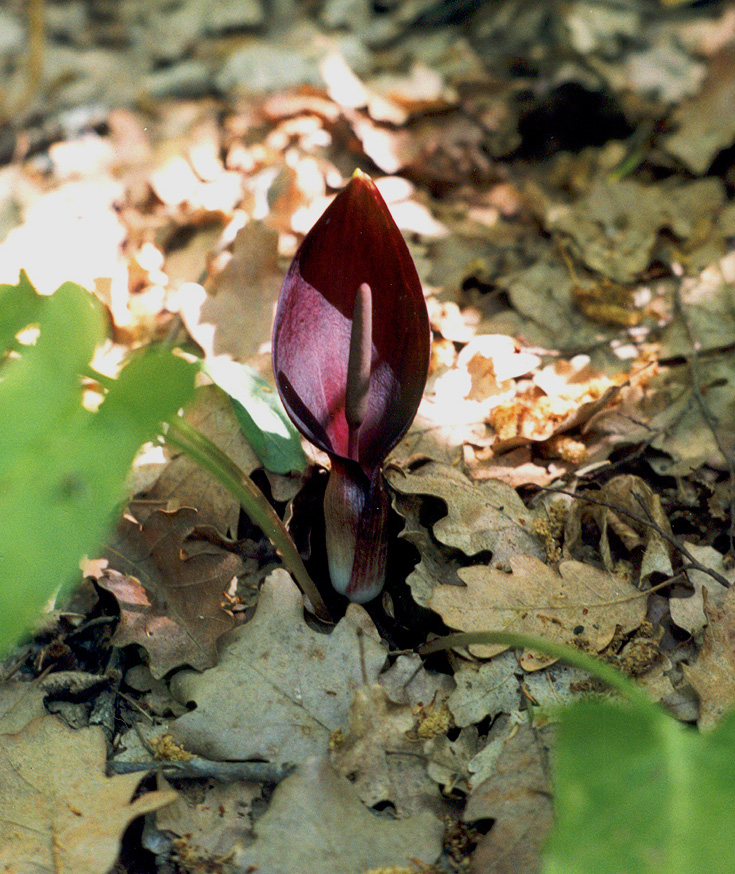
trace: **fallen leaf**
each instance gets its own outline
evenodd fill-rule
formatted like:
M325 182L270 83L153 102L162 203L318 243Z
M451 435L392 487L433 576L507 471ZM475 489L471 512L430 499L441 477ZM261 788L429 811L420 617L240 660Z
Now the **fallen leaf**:
M390 701L384 689L376 684L355 689L346 730L339 741L332 741L331 763L339 773L349 778L358 796L369 808L388 801L394 806L398 817L403 818L430 808L435 813L443 812L438 786L428 776L423 753L423 741L415 734L416 720L411 706Z
M657 572L667 577L673 574L670 556L672 547L663 535L671 535L671 527L664 513L660 498L640 477L625 474L612 478L594 496L595 504L586 504L583 498L572 503L566 522L564 536L566 555L572 554L581 541L582 526L585 520L593 519L600 532L600 551L605 568L612 572L615 563L610 546L608 531L612 531L630 553L643 545L644 551L640 567L640 583L646 582L652 573ZM652 528L649 522L657 526L660 531Z
M450 550L438 543L431 533L422 523L422 510L425 503L421 495L405 495L395 493L392 505L405 521L404 527L398 536L414 546L421 558L406 579L414 599L419 606L428 607L430 595L434 587L441 584L462 585L456 571L462 566Z
M664 185L649 185L630 179L614 182L600 177L593 184L589 194L570 205L548 203L545 218L547 230L567 236L572 242L575 252L589 268L621 284L636 280L650 265L661 229L666 228L686 244L696 242L695 235L701 233L700 223L713 223L724 202L722 183L714 178Z
M698 355L704 356L707 352L729 346L735 339L735 319L732 309L732 284L735 279L735 252L731 252L709 263L702 269L681 278L678 293L683 318L671 319L661 334L659 356L665 358L691 355L692 336L696 339ZM728 229L729 233L735 233L735 227L731 224ZM705 360L698 363L703 366Z
M278 786L268 809L255 825L256 839L252 846L235 853L233 859L236 869L291 874L314 872L321 874L363 874L369 869L435 862L440 854L444 827L441 821L426 811L400 821L393 821L373 814L363 806L349 782L337 774L325 758L309 758L297 771Z
M470 763L476 755L481 744L477 727L473 725L462 729L456 737L451 739L447 734L440 734L430 738L424 743L424 753L428 761L427 770L429 776L439 784L444 794L450 796L458 792L466 794L470 786Z
M163 501L167 510L176 510L182 507L197 507L199 525L210 525L219 531L234 536L237 531L241 505L227 488L184 453L178 453L173 456L163 469L155 485L146 492L146 500L150 502ZM203 433L245 473L249 475L261 464L239 425L230 400L226 394L215 386L202 386L196 390L193 401L188 405L184 417L188 423Z
M172 679L172 694L183 703L195 702L196 708L172 723L172 736L191 751L210 758L241 760L257 758L280 763L299 763L312 754L326 752L330 732L345 725L353 693L363 682L358 633L362 633L364 664L369 682L375 680L385 660L385 652L365 610L353 604L346 615L328 635L310 629L303 619L303 597L285 570L274 571L263 584L255 616L246 624L233 630L222 642L219 664L199 675L185 670Z
M527 485L547 486L569 472L570 465L549 459L536 459L530 445L519 446L511 451L496 454L491 446L475 446L470 442L463 445L464 466L472 480L479 481L490 479L500 480L515 488Z
M541 852L553 821L551 797L547 774L546 751L541 747L537 733L527 724L519 726L506 740L496 762L495 773L471 792L464 814L464 820L470 822L482 819L495 819L494 823L488 834L482 838L472 856L470 867L471 874L536 874L540 870Z
M432 703L436 706L442 704L455 688L454 680L446 674L430 672L424 668L422 659L417 654L399 655L389 669L380 674L378 681L387 693L390 700L396 703L407 703L413 706Z
M526 344L548 349L575 349L596 347L606 335L614 333L612 328L606 328L592 322L581 313L574 302L574 294L577 284L565 265L555 255L554 259L541 257L535 259L531 267L524 267L496 276L495 283L507 293L517 317L510 326L506 326L507 317L498 323L499 319L491 319L483 325L484 331L523 335ZM620 362L611 360L610 365L620 370Z
M0 684L0 736L7 734L15 734L19 732L33 719L47 713L43 702L45 694L42 688L37 684L22 683L7 681Z
M485 551L493 552L493 566L506 567L510 556L517 554L542 555L543 551L537 539L527 529L531 514L513 489L502 482L493 480L474 485L461 472L450 466L434 462L428 462L409 474L390 467L386 472L387 481L398 493L425 495L440 499L447 506L447 514L432 525L433 533L440 543L459 550L469 557Z
M735 75L733 71L734 52L731 46L726 46L711 60L708 73L699 94L680 105L674 113L671 120L678 129L665 139L665 148L696 174L703 175L719 151L731 145L735 140L735 121L731 110L735 100Z
M693 635L699 635L707 624L704 605L705 599L709 610L717 609L723 606L728 589L704 571L688 568L687 577L695 592L689 597L672 597L668 600L671 616L676 625ZM731 584L735 583L735 570L726 566L723 555L712 547L685 542L684 546L703 566L716 571L730 580Z
M622 377L613 380L592 370L588 355L577 355L569 361L558 361L545 367L534 375L531 387L517 394L511 401L498 405L490 413L488 421L498 436L492 448L500 452L533 442L544 442L578 428L586 423L597 413L606 407L619 391ZM586 455L578 461L587 461Z
M0 751L0 782L4 786L0 801L0 869L8 874L48 874L52 872L77 872L87 874L107 874L118 855L122 833L134 818L158 809L173 801L177 794L172 791L153 791L131 800L141 779L140 774L105 777L106 745L103 730L97 726L73 731L52 716L36 718L18 734L4 735Z
M479 664L468 663L455 672L454 678L458 688L449 696L448 705L457 726L462 727L478 723L487 717L519 709L521 704L520 683L515 674L519 671L517 658L513 652L499 655L488 663Z
M712 607L705 605L705 613L708 623L704 633L703 646L694 665L682 665L685 679L693 687L699 698L700 706L698 725L702 730L709 730L715 727L722 717L735 706L735 650L732 643L735 638L735 588L729 588L721 607Z
M182 287L177 294L179 311L190 334L204 351L207 358L225 354L242 361L257 353L261 345L270 340L270 329L277 299L283 278L283 273L278 264L278 234L260 222L250 220L236 235L231 259L216 278L210 292L194 282Z
M192 874L208 870L217 871L217 866L230 857L234 849L242 845L244 836L249 832L252 801L261 796L261 787L255 783L236 781L229 783L221 783L208 781L203 791L201 785L195 786L193 792L181 791L175 801L156 814L156 827L174 836L176 860L182 871ZM166 785L166 781L159 777L159 783Z
M561 562L558 573L533 556L515 555L510 558L511 573L480 565L471 566L458 571L466 587L440 586L435 588L430 600L430 607L440 614L449 627L463 631L499 630L529 634L573 645L583 640L598 652L610 643L618 627L624 634L638 627L645 618L646 600L636 588L619 578L591 566L574 561ZM520 665L526 670L536 670L546 666L555 660L525 652ZM477 645L470 648L478 657L489 658L508 648L501 645Z
M111 569L102 573L98 584L115 594L121 609L121 620L113 638L113 644L120 647L133 643L143 646L149 654L151 672L157 680L173 668L188 664L201 671L217 662L217 639L234 625L234 619L221 605L224 591L242 565L239 557L205 541L186 541L197 524L197 511L191 508L183 508L173 513L154 511L142 526L127 516L119 524L116 538L104 553ZM187 557L185 547L195 552Z

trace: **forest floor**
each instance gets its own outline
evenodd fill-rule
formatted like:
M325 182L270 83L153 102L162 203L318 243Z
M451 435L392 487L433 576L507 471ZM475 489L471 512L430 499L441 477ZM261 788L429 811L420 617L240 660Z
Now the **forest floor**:
M22 269L43 295L72 280L94 293L106 310L110 337L94 359L98 371L113 375L129 351L164 341L204 360L213 374L235 361L272 383L270 335L280 285L301 239L358 167L373 178L410 247L425 293L432 332L431 370L418 416L383 468L391 502L388 584L381 598L361 607L329 593L321 506L329 460L310 446L277 464L245 438L228 396L204 376L186 416L250 476L285 520L333 614L334 628L315 620L277 553L231 495L185 457L153 446L138 458L129 485L129 506L109 542L88 562L70 603L58 604L0 666L0 784L25 760L42 764L38 785L20 784L0 811L0 870L16 873L124 874L450 872L533 874L564 858L560 800L573 794L555 753L555 712L602 688L584 671L536 651L484 643L421 657L418 647L447 632L511 631L571 645L618 668L680 722L707 733L734 707L735 452L735 3L473 2L325 0L308 6L243 2L58 2L18 3L0 10L0 57L6 77L0 132L0 282L15 284ZM254 411L269 390L251 388Z

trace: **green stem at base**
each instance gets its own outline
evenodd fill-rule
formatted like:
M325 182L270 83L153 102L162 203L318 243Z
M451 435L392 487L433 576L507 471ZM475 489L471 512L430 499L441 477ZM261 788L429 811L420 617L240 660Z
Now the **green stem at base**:
M203 434L180 417L167 422L163 435L165 442L183 451L203 469L209 472L236 497L252 522L258 526L279 551L287 568L291 571L302 590L311 602L317 617L330 622L330 615L316 586L312 580L285 526L263 494L253 482L234 462Z

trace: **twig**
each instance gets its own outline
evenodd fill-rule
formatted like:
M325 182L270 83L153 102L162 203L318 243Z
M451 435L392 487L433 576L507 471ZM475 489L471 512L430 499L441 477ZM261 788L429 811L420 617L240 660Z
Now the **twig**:
M161 771L168 777L193 779L210 778L223 782L246 781L273 783L279 783L293 772L296 766L291 764L279 764L267 762L241 761L216 761L195 757L181 761L150 762L135 762L113 761L108 763L111 773L122 774L154 770Z
M714 570L705 566L694 557L678 538L664 530L661 526L649 519L643 518L620 507L582 495L576 494L563 489L537 486L540 490L560 494L595 505L604 507L618 514L623 515L651 529L657 533L689 561L690 568L706 574L728 589L731 585L729 580Z

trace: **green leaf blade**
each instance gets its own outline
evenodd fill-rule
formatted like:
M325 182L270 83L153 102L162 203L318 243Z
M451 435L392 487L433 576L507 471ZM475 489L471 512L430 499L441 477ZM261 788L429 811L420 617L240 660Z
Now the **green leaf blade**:
M202 369L230 398L237 419L248 441L264 467L274 473L284 474L303 471L306 461L299 435L286 414L277 394L266 381L250 366L220 358L203 363Z
M555 793L556 827L546 847L543 874L684 874L694 871L722 874L732 871L735 838L735 720L724 737L699 735L695 730L674 720L662 710L659 715L627 707L613 701L581 701L560 710L555 762Z
M73 580L81 558L99 546L123 494L124 480L139 446L156 436L161 421L173 415L193 391L194 368L168 352L145 353L126 365L97 412L91 412L83 407L81 373L88 369L93 352L104 336L104 318L96 300L81 287L65 283L52 296L43 299L36 315L40 333L34 345L18 347L18 356L7 360L0 371L0 510L3 525L0 534L0 651L20 636L56 590Z

